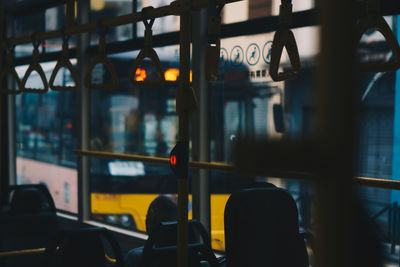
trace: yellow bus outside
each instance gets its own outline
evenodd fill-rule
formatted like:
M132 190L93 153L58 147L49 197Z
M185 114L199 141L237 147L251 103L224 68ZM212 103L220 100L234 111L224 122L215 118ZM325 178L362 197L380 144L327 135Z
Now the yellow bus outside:
M56 165L20 157L17 157L17 179L18 184L45 183L54 199L57 209L65 210L73 213L77 213L77 173L76 169ZM137 230L146 232L145 221L148 207L152 201L159 194L119 193L99 193L93 192L91 195L91 211L93 216L100 215L117 215L128 214L132 216ZM228 194L211 194L211 237L213 250L225 251L224 224L224 211L226 203L230 195ZM189 216L190 220L192 217L192 212L190 207ZM193 196L189 195L190 202ZM51 179L51 177L57 177L57 179Z
M91 211L93 215L98 214L104 215L109 214L130 214L135 221L137 230L145 232L146 230L145 223L147 211L150 204L159 194L117 194L91 193ZM224 209L229 196L228 194L211 194L211 237L213 250L225 251L224 224ZM192 210L189 206L189 219L192 219ZM190 202L193 196L189 195Z

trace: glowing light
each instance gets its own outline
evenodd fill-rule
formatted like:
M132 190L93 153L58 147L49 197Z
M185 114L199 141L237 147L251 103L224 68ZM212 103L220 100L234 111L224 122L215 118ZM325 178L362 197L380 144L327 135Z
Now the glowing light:
M170 68L172 69L167 69L164 74L164 77L166 81L176 81L178 79L179 75L179 70L175 68Z
M177 81L179 77L179 69L175 68L170 68L172 69L167 69L164 74L164 77L166 81ZM192 71L190 71L190 82L192 82Z
M170 159L171 166L172 165L176 165L177 161L176 156L174 155L172 155Z
M72 123L67 123L65 126L66 129L72 129Z
M142 81L144 81L146 79L147 75L146 76L146 71L145 69L137 68L136 72L135 73L136 77L135 75L135 80L139 82Z
M92 10L99 11L103 9L104 9L105 5L105 0L91 0L90 2L91 8Z

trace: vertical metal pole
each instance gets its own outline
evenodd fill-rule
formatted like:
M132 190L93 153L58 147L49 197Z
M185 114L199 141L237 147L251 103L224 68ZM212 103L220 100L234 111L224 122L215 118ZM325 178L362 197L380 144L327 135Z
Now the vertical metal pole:
M3 121L4 116L3 111L4 113L4 105L3 107L4 99L4 94L0 94L0 129L1 127L0 134L0 193L3 197L3 193L6 188L7 184L6 179L7 181L7 177L4 176L5 172L3 168L5 167L4 160L4 156L3 158L4 153L3 146L2 146L5 142L4 137L5 139L4 129L3 131L4 119ZM4 27L3 8L3 2L4 1L0 0L0 42L3 42L4 34L4 30L3 32ZM0 46L0 63L2 67L4 56L3 58L4 53L4 48ZM4 86L4 84L0 84L0 86Z
M8 133L7 137L8 145L7 149L8 157L8 173L9 177L8 182L10 186L16 184L16 131L15 100L15 96L11 95L7 95L7 121ZM12 18L5 16L6 30L6 34L3 36L14 36L14 30ZM15 82L13 78L7 80L7 84L8 88L15 88Z
M317 88L317 132L318 148L320 152L319 165L316 175L318 183L318 201L320 205L318 211L319 220L321 224L318 230L319 260L319 266L329 267L340 266L351 266L356 263L352 262L353 250L352 230L353 224L352 210L353 206L352 181L355 152L356 114L357 107L355 83L355 49L353 33L355 4L355 0L325 0L320 2L321 9L320 19L322 23L321 34L321 49Z
M137 23L133 23L132 26L132 38L133 40L137 39ZM132 2L132 12L137 12L138 10L138 0L131 0Z
M392 180L400 180L400 164L398 164L400 160L400 70L396 71L396 75L394 93L394 111L393 134L393 140L392 173ZM391 200L392 202L396 201L400 201L400 191L396 190L391 190ZM397 38L400 38L400 17L399 14L396 18L396 22L394 25L395 27L395 31Z
M397 230L398 220L398 203L396 202L394 202L392 210L393 210L392 217L392 225L391 246L391 254L393 254L395 253L395 249L397 238L396 239L398 228Z
M392 206L393 205L389 204L388 213L388 218L387 235L387 242L391 242L391 234L392 230L391 232L392 226Z
M190 44L191 22L190 11L189 11L181 15L180 20L180 62L179 66L180 70L179 85L177 91L176 102L179 119L179 141L188 142L185 144L189 145L189 110L184 106L187 106L187 90L190 90ZM185 173L186 173L185 177L179 177L178 182L178 267L184 267L188 266L188 168L186 168ZM190 0L180 0L183 5L190 5Z
M205 66L205 54L207 39L207 10L203 9L199 11L193 12L192 37L193 56L192 60L193 76L193 80L192 85L199 101L199 111L194 114L192 122L192 160L209 162L209 121L208 86L205 77L204 64ZM192 196L193 218L201 222L209 232L211 231L210 222L210 190L209 171L200 169L192 169Z
M90 105L88 88L85 87L83 82L86 69L87 70L89 61L86 52L89 46L89 33L83 33L78 36L77 52L78 62L78 69L80 81L80 87L78 99L80 114L79 119L80 139L80 149L89 149L89 103ZM78 162L78 212L80 221L88 220L90 216L90 199L89 176L90 172L89 165L89 158L83 155ZM88 23L90 12L90 0L80 0L78 3L78 18L79 24Z
M400 209L398 206L397 210L397 214L398 218L397 223L398 221L398 226L396 227L397 235L396 234L397 238L396 239L394 248L396 248L396 244L399 244L400 247ZM399 267L400 265L400 250L399 252Z
M74 24L75 10L75 0L67 0L66 5L66 26L69 27L73 25Z

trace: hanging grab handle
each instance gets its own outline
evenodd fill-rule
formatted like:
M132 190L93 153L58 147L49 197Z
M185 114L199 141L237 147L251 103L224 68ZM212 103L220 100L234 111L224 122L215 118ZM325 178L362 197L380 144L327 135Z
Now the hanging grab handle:
M8 52L7 59L7 66L3 68L2 69L0 73L0 83L1 87L0 92L2 94L11 94L15 95L21 93L22 85L18 75L16 71L15 70L14 61L13 63L14 52L15 46L11 46L8 41L7 44L7 54ZM3 87L5 80L7 77L7 75L10 75L15 81L17 85L16 90L10 89L8 89L8 84L4 87Z
M106 29L101 26L101 20L99 23L99 28L101 29L99 41L99 53L93 59L84 77L84 83L87 88L95 89L99 89L112 90L118 88L118 78L115 69L106 54L106 40L105 42ZM97 64L103 64L108 70L111 75L112 83L106 84L91 83L91 75L94 68Z
M296 41L294 36L292 32L289 28L292 18L292 6L291 1L285 0L287 1L282 0L282 3L280 7L279 22L279 28L276 32L274 36L271 52L271 59L270 64L269 73L271 77L274 81L284 81L290 79L297 78L301 70L301 64L298 50ZM283 49L285 46L293 69L283 72L279 72L279 67Z
M356 44L360 42L362 36L367 30L374 29L382 33L387 43L392 51L393 56L395 60L394 62L374 63L361 63L359 66L361 71L370 72L382 72L395 71L400 68L400 49L399 44L394 34L385 20L380 14L380 4L379 0L369 0L367 3L367 15L358 21L357 27Z
M216 81L218 77L218 73L220 57L220 46L221 24L221 12L224 6L224 3L218 6L215 0L210 0L209 12L210 16L208 18L208 41L206 49L205 68L205 72L206 80L211 81Z
M40 45L40 41L35 39L34 35L32 35L32 41L34 49L33 52L32 58L32 62L28 68L22 80L22 89L21 87L22 92L33 93L46 93L48 90L48 85L45 74L42 68L39 63L39 51L38 49ZM39 75L43 84L43 88L42 89L36 88L27 88L26 85L27 81L29 77L33 71L36 71Z
M129 79L132 84L136 86L161 87L163 86L165 81L164 74L161 63L158 56L156 52L152 47L152 26L154 22L154 18L148 21L146 16L147 10L153 9L153 7L147 7L143 8L141 13L143 22L145 26L144 41L144 47L142 48L134 62L129 75ZM147 80L145 76L137 80L137 72L144 59L145 58L149 58L153 63L157 71L159 77L159 81L151 81Z
M59 91L71 91L78 90L79 88L79 79L77 74L72 64L69 59L68 44L69 36L65 35L65 29L63 28L61 29L63 42L62 47L62 52L61 56L58 60L56 65L51 75L49 82L49 86L52 90ZM68 85L60 86L54 85L54 82L58 72L61 68L65 68L69 71L74 82L75 86L66 86Z

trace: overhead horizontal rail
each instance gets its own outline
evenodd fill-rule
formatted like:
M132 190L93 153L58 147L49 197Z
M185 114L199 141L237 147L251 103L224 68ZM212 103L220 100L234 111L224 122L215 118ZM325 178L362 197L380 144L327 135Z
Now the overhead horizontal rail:
M221 25L221 38L230 38L244 35L259 34L272 32L278 30L278 16L269 16L240 22ZM293 14L293 22L290 27L291 29L314 26L318 25L317 16L318 18L318 13L317 9L310 9L310 10L295 12ZM107 46L107 53L125 52L135 50L142 49L144 38L134 38L130 40L108 43ZM171 45L177 45L179 42L179 32L167 32L169 33L158 34L153 36L153 47L161 47ZM382 1L381 13L385 16L400 14L400 1L390 1ZM41 55L41 62L57 60L61 52L62 51L47 53ZM29 64L31 60L31 56L26 56L15 58L15 65ZM96 53L98 45L90 46L88 53ZM58 31L46 32L56 38L60 36ZM70 57L75 57L76 53L74 48L69 51ZM21 44L31 43L31 38L26 37ZM94 31L99 26L95 23L91 23ZM14 39L13 41L19 42L22 38L20 39ZM356 17L361 17L361 13L356 15ZM40 35L46 33L38 33Z
M143 46L144 38L135 38L135 39L110 43L107 43L107 54L127 52L129 51L140 50ZM177 30L176 32L172 32L154 35L153 39L153 47L161 47L179 44L179 33ZM40 55L41 62L45 62L54 61L58 60L61 54L61 50L56 52L47 52ZM32 55L27 55L29 56L18 57L14 59L15 66L28 64L32 61ZM98 45L93 45L88 48L87 52L92 55L97 55ZM76 48L70 48L68 52L71 58L76 57Z
M114 27L138 22L143 20L141 12L136 12L111 18L101 18L98 22L94 22L66 27L64 33L67 35L73 35L93 31L99 28L99 26L104 27ZM156 8L146 11L146 19L153 19L173 15L179 15L190 10L194 10L208 6L208 0L199 0L191 6L187 6L181 5L181 1L179 0L173 2L169 5ZM61 29L52 31L35 33L35 39L41 41L57 38L62 36ZM32 35L19 38L11 38L9 43L12 45L20 45L30 43L32 42ZM226 4L240 1L242 0L219 0L217 4Z
M221 34L221 38L226 38L244 35L265 33L274 31L278 29L278 16L269 16L246 21L222 25ZM293 12L293 22L289 28L298 28L318 25L317 16L318 18L318 10L314 8L309 10L297 12ZM102 18L101 25L105 27L114 27L140 21L142 20L141 13L137 12L112 18ZM150 19L171 15L177 15L188 9L185 7L180 7L177 1L170 4L171 5L155 8L149 12L147 17ZM65 33L70 35L97 30L99 26L99 22L92 22L92 23L77 25L66 28ZM400 5L399 1L384 1L382 5L381 12L382 16L387 16L400 14ZM36 33L35 38L38 40L46 40L61 37L61 30L55 30L53 31ZM10 40L10 44L15 45L27 44L32 42L31 36L24 37ZM192 7L194 9L208 6L208 0L201 0ZM219 0L218 3L233 3L241 0ZM362 16L361 8L360 11L355 15L357 19ZM125 42L130 44L130 41ZM154 45L157 46L157 41Z
M276 31L278 28L278 22L279 16L269 16L267 17L258 18L242 22L227 24L222 25L221 32L221 38L226 38L239 36L246 35L266 33ZM305 27L314 26L319 25L318 18L319 13L318 9L314 8L309 10L294 12L292 15L292 23L290 26L291 29ZM396 0L391 0L389 1L383 1L381 8L381 16L388 16L400 14L400 1ZM361 7L361 2L357 12L354 16L358 18L362 17L362 13L363 9Z
M164 165L170 165L170 159L168 158L126 154L107 152L84 150L74 150L73 153L82 156L96 157L132 161L138 161L151 164ZM376 178L358 177L354 177L353 181L357 185L386 189L393 190L400 190L400 181ZM265 170L265 173L245 173L249 175L262 175L279 178L312 181L314 179L310 173L302 172L279 171L271 170ZM189 168L204 169L212 171L235 172L239 171L234 165L226 163L209 162L189 161Z

